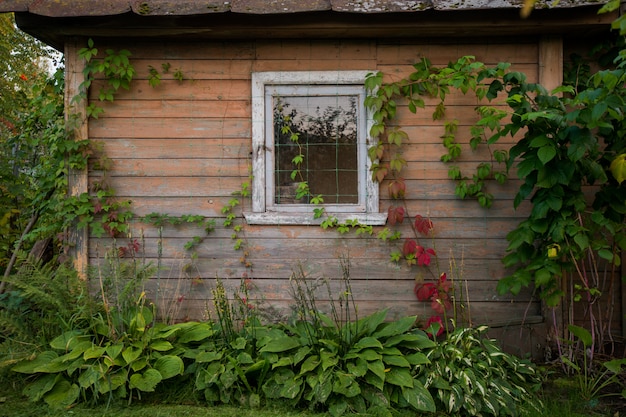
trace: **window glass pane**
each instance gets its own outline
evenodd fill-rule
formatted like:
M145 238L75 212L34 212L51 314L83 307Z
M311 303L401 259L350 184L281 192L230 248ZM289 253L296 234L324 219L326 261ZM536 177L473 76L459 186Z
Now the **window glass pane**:
M273 97L274 164L275 204L308 204L307 198L296 200L297 183L307 181L312 196L322 195L326 204L358 204L357 109L359 97L355 95L277 96ZM302 161L299 171L294 160L298 156Z

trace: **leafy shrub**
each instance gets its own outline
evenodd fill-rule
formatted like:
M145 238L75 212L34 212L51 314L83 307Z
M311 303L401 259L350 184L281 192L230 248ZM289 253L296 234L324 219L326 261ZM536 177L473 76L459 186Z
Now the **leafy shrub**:
M461 328L454 331L427 352L428 362L418 366L416 377L429 389L437 403L437 409L462 416L490 415L497 416L517 416L530 409L539 410L543 407L536 394L541 385L542 379L536 368L529 362L503 352L494 341L486 338L483 334L488 327L482 326L478 328Z
M53 340L50 344L51 350L44 351L34 359L20 363L13 368L15 372L38 375L37 379L25 388L24 392L30 400L36 401L42 399L54 408L69 406L80 398L96 400L103 394L111 398L132 398L132 393L152 392L161 381L182 374L184 370L183 360L176 354L172 354L175 346L167 339L184 329L180 326L171 326L157 325L153 327L146 327L152 320L152 311L144 306L140 306L131 320L128 330L122 334L112 333L104 318L90 329L68 331Z

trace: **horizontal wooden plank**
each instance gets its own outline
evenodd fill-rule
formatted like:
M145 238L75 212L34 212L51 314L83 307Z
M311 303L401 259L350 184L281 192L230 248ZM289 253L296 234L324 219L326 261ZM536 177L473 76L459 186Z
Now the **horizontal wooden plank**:
M191 118L183 120L174 118L135 118L131 117L109 119L101 118L89 122L89 137L98 140L122 138L158 138L169 139L176 138L181 139L204 138L251 138L251 120L246 118L236 119L227 119Z
M448 238L460 239L479 238L505 238L507 233L520 223L518 219L512 218L490 218L486 217L474 219L444 218L430 217L433 224L432 237L417 236L426 245L431 245L431 239ZM256 238L297 239L305 237L315 239L342 238L346 239L361 238L354 233L349 233L342 235L331 229L324 229L318 226L245 225L245 235L249 238ZM184 224L176 225L166 224L163 228L161 233L166 237L189 238L195 236L204 235L203 228L193 224ZM130 229L133 236L138 236L140 231L143 231L143 237L152 238L158 237L157 227L138 217L130 223ZM216 238L229 238L233 232L232 227L223 227L225 215L206 219L215 222L215 228L209 235ZM416 238L411 228L412 219L406 218L402 225L392 228L396 230L400 230L405 237ZM380 226L374 228L375 233L384 227Z
M165 63L169 60L187 59L191 60L204 59L212 59L249 60L254 58L255 54L255 43L252 41L239 41L235 40L227 41L192 41L178 42L174 40L166 40L160 39L156 41L145 40L134 42L131 52L131 59L163 59ZM107 41L107 43L97 47L103 51L110 48L116 50L129 48L128 42L123 41L119 42Z
M374 57L377 52L377 47L374 41L362 40L320 40L298 39L288 40L284 39L282 40L258 40L255 45L256 60L261 61L269 61L282 60L287 61L297 59L307 59L316 61L361 60L365 57Z
M342 276L339 261L336 257L320 262L278 258L254 258L251 267L247 268L241 261L242 252L232 249L230 257L205 257L192 260L190 252L180 253L175 257L170 257L166 253L160 258L146 258L143 254L143 248L137 258L141 262L155 266L160 264L160 269L154 275L162 279L200 279L210 283L217 277L239 281L243 276L259 280L272 279L289 279L301 264L308 276L338 279ZM353 280L380 280L388 282L408 282L408 288L412 288L416 280L428 280L435 281L444 271L450 280L459 283L468 282L472 287L476 286L475 282L497 281L503 277L510 275L511 271L505 269L499 259L482 259L458 256L456 259L445 253L439 253L438 266L434 264L430 269L410 267L403 263L392 262L388 259L365 259L351 260L350 275ZM107 248L99 247L97 251L91 251L91 261L93 265L101 265ZM510 297L510 295L498 295L494 293L489 297ZM136 235L141 245L145 242ZM529 294L528 290L523 290L521 294ZM122 247L124 242L119 240L118 245Z
M503 61L517 64L532 64L538 62L538 43L525 42L515 43L498 43L488 39L483 43L462 43L458 42L448 43L435 42L429 43L412 43L406 40L394 41L393 43L381 41L377 48L377 59L379 64L389 65L394 64L413 64L420 61L423 57L428 58L435 66L443 66L464 56L475 56L476 60L482 62L493 65Z
M364 302L373 300L424 303L430 303L430 301L419 301L414 293L415 280L364 280L352 279L347 285L338 279L314 280L306 284L287 279L257 279L249 280L244 283L236 279L220 279L224 286L230 298L235 294L247 293L249 301L268 299L272 300L291 299L298 290L298 284L303 289L308 288L317 300L338 300L348 294L357 302ZM183 296L188 300L206 300L212 298L212 292L216 287L215 278L211 279L194 278L184 279L174 279L162 277L158 280L154 279L147 281L144 286L147 292L155 295L158 290L160 297L171 298L177 298ZM526 290L516 297L512 297L510 294L498 295L496 291L497 281L473 281L466 283L455 283L449 294L460 304L471 310L472 304L476 302L528 302L532 300L530 291ZM244 292L242 285L248 287Z
M251 87L250 76L240 79L217 79L205 80L201 79L197 80L192 79L181 82L176 80L164 79L157 88L152 87L146 82L139 82L131 83L129 90L120 89L114 100L200 100L204 101L209 100L249 100L251 96ZM97 100L98 93L104 84L103 80L97 80L92 83L90 90L90 100Z
M509 317L512 324L517 324L525 317L534 317L539 316L539 303L533 303L528 310L526 303L484 303L478 302L473 304L471 317L473 325L496 323L500 325L504 322L503 317ZM390 301L382 302L374 301L358 302L358 317L363 317L383 309L387 310L387 320L396 320L408 316L417 315L421 323L425 323L428 317L434 315L427 303L404 302ZM213 307L210 300L186 300L182 299L178 312L180 316L189 319L206 319L208 315L216 320L215 312L211 313ZM272 321L284 321L293 317L292 302L288 301L267 300L264 304L257 307L259 314ZM318 303L319 309L324 312L330 312L329 303ZM355 317L353 310L350 317Z
M127 139L125 135L123 138L97 139L102 146L104 155L112 159L114 164L116 160L123 159L148 158L188 160L198 158L203 159L208 157L224 159L233 158L249 158L252 151L251 141L249 137L235 138L222 138L218 137L208 138L186 138L182 139L168 138ZM246 159L246 166L249 160Z
M124 176L129 177L213 177L217 176L224 177L244 177L247 173L246 165L250 161L228 158L208 158L212 155L205 154L205 158L186 159L172 158L120 159L113 160L113 166L106 172L112 177ZM97 176L98 172L92 172L92 175Z
M305 57L301 58L295 58L280 60L261 60L255 61L253 68L254 72L271 71L342 71L353 70L376 71L376 62L374 57L363 55L360 59L338 60L321 60L314 58L309 58Z
M105 113L101 116L103 119L116 118L127 118L131 116L145 118L180 118L184 119L195 118L247 118L251 117L250 100L205 100L191 99L187 100L183 99L177 100L135 100L126 98L100 104ZM184 123L184 121L179 121L179 123Z
M393 82L402 78L406 78L416 70L413 65L422 61L418 60L410 64L403 65L396 62L392 62L388 64L379 64L376 70L382 72L384 76L383 80L386 82ZM531 63L520 63L514 64L509 67L508 71L513 72L521 72L525 74L528 82L538 82L538 65L535 61ZM450 95L446 96L446 103L453 103L457 102L461 99L454 96L458 93L462 95L458 90L452 90ZM432 64L437 68L446 68L448 61L444 64ZM495 67L495 64L491 64L483 62L489 69ZM490 84L491 79L481 81L486 84ZM486 99L484 99L484 105L490 102ZM456 62L457 57L449 59ZM469 92L468 96L473 93Z
M343 254L349 254L352 259L360 259L364 258L379 259L388 263L390 255L390 249L385 245L381 245L379 240L374 237L364 237L345 239L338 238L330 233L328 238L317 238L299 237L296 244L289 244L289 251L285 250L286 239L280 238L247 238L246 247L252 260L265 258L282 259L291 265L296 260L307 260L334 259ZM461 240L453 238L449 239L437 239L435 245L424 245L434 247L439 254L453 253L458 259L467 257L498 260L504 255L507 244L506 239L471 239ZM230 238L220 238L209 235L196 249L199 257L233 257L234 241ZM182 256L185 252L184 247L189 240L184 238L164 238L161 242L163 256L170 257ZM145 238L145 257L154 258L158 256L157 239L151 238ZM90 239L89 249L93 254L100 252L111 244L105 240Z

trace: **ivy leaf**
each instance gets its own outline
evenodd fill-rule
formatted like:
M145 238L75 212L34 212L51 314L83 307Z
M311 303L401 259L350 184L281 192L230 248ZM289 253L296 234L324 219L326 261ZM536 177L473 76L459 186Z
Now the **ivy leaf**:
M555 147L551 145L545 145L547 146L543 146L538 150L537 155L539 159L544 165L546 164L555 157L557 152Z

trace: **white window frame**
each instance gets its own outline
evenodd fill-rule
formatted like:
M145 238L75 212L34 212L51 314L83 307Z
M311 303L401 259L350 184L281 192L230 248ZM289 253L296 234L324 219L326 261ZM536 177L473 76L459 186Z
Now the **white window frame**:
M302 71L284 72L252 72L252 212L243 212L248 224L292 224L296 225L319 224L323 219L314 219L314 209L318 206L309 204L274 204L274 180L273 171L274 139L267 134L273 130L273 112L267 112L268 100L276 87L293 86L331 86L336 87L347 86L346 90L353 94L357 86L361 99L359 105L359 129L357 150L359 167L358 182L359 202L355 204L322 204L327 215L335 217L341 222L351 219L370 225L384 225L388 214L379 212L379 186L372 179L370 170L372 163L367 154L367 149L374 144L369 134L373 123L372 112L364 106L365 90L364 83L366 76L372 71Z

